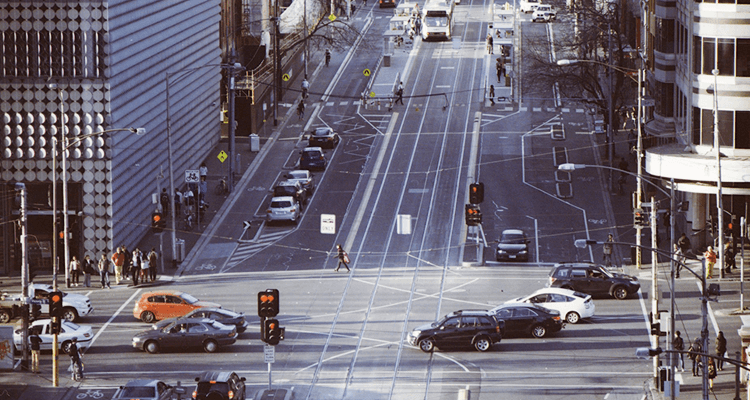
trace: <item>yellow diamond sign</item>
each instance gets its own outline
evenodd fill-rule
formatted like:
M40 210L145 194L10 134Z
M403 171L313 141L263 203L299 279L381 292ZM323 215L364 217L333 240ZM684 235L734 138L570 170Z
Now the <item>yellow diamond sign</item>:
M223 150L218 154L217 158L223 163L228 157L228 154L224 151Z

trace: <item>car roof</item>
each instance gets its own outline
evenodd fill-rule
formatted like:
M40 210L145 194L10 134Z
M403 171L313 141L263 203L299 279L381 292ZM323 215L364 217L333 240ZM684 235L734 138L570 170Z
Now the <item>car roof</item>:
M502 231L502 235L509 234L523 235L524 233L522 230L518 229L507 229Z
M313 132L316 134L326 134L333 133L333 129L329 127L317 127Z
M562 267L583 268L595 267L599 266L598 264L585 262L564 262L560 263L555 263L554 268Z
M228 371L205 371L199 375L196 379L203 382L207 381L211 381L224 382L228 381L231 376L234 372Z
M301 170L297 169L299 170L293 170L289 171L289 174L295 174L306 175L310 175L310 171L306 170Z
M553 287L549 287L547 288L543 288L536 291L530 295L524 297L529 297L537 294L544 293L553 293L567 295L574 297L580 298L578 294L590 297L590 295L581 292L577 292L573 290L569 289Z
M271 202L282 201L288 201L293 202L295 201L293 197L291 196L279 196L277 197L272 197Z
M300 185L298 182L289 180L285 180L280 182L275 186L290 186L299 187Z
M146 387L157 386L157 384L162 383L164 382L158 380L152 379L134 379L129 381L122 387Z
M446 317L458 316L465 315L481 315L486 316L491 314L488 310L457 310L446 315Z
M212 323L216 321L210 318L198 317L173 317L159 321L153 324L159 327L163 327L175 322L179 321L181 323Z
M303 152L314 151L318 151L322 152L323 151L321 147L315 146L317 147L305 147L303 150Z
M184 293L180 291L160 290L162 291L157 291L144 293L141 297L144 298L144 297L148 297L156 295L176 295L178 296Z

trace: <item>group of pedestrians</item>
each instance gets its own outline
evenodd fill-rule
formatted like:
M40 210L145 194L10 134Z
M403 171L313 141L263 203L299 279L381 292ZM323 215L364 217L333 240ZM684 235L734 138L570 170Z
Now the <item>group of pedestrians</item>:
M82 286L91 288L91 276L97 274L100 278L101 288L111 288L111 277L114 276L115 284L118 285L126 279L130 279L136 287L140 283L155 282L157 278L158 255L154 247L147 255L137 248L131 253L125 246L119 246L111 256L107 257L106 253L102 253L98 261L93 260L87 254L81 262L73 255L69 267L69 271L71 275L71 286L80 286L80 274L84 277Z
M701 376L703 368L707 368L710 388L713 388L713 380L717 375L717 371L723 371L724 360L727 352L727 341L722 331L719 331L715 341L715 357L710 356L704 350L701 342L701 338L696 338L687 351L688 357L692 362L692 377ZM684 357L684 342L680 331L676 331L672 342L674 350L678 352L677 363L677 368L681 371L685 372Z

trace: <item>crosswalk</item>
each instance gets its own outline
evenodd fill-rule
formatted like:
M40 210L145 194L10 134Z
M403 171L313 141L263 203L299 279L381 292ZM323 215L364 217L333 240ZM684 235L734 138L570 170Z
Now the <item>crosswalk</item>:
M222 269L222 273L230 270L244 261L252 257L256 254L272 245L287 235L293 232L294 228L283 229L279 230L275 229L271 230L264 229L261 226L260 234L248 241L240 242L231 256L227 261Z

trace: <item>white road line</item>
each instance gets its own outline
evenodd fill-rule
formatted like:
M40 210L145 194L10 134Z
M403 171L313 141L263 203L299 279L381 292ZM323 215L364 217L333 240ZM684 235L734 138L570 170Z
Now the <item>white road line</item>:
M118 309L109 319L97 332L92 339L87 347L91 348L96 340L105 330L119 314L125 307L129 305L132 300L140 293L142 289L137 289L131 296L131 297L122 304Z

